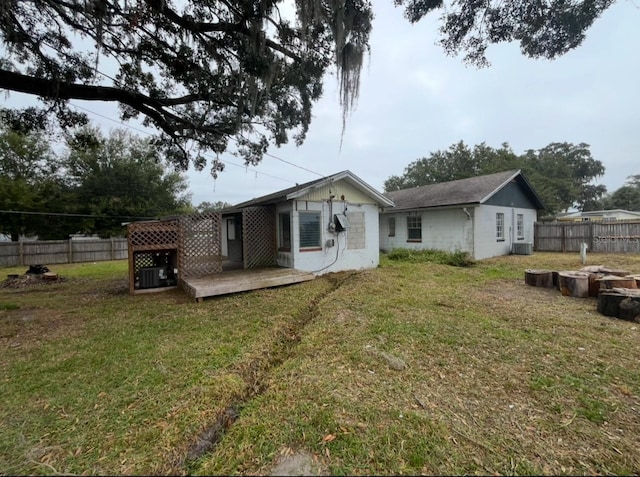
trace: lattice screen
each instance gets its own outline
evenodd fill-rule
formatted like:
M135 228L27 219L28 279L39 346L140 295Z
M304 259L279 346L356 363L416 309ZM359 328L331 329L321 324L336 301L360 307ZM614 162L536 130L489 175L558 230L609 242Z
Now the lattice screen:
M179 218L179 236L178 259L179 277L200 276L222 272L221 213L206 213L186 216Z
M130 223L127 228L129 243L133 250L158 250L177 249L178 237L178 228L176 220L168 220L164 221L142 222Z
M250 207L243 209L243 244L244 268L256 268L274 266L276 265L276 239L275 210L273 207L266 206L262 207Z

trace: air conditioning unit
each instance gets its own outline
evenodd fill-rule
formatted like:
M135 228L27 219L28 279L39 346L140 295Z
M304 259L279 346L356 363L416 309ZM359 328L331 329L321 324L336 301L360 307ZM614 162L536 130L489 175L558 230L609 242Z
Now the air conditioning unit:
M139 288L142 289L151 288L155 288L160 287L161 279L166 278L166 272L164 267L144 267L139 269Z
M513 243L512 246L512 254L521 255L531 255L533 251L533 244L531 243L527 243L522 242L518 243Z

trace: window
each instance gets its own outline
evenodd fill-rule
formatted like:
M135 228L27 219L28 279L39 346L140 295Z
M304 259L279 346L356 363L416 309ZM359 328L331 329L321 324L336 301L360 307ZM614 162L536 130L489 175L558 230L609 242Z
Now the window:
M504 241L504 213L496 213L496 237L498 241Z
M279 241L278 246L279 250L284 251L291 251L291 224L290 213L280 213L278 217L279 217L279 235L278 239Z
M388 220L388 230L389 228L388 236L393 237L395 237L395 227L396 223L395 221L395 217L389 217Z
M517 232L517 238L520 239L524 239L524 218L523 214L517 214L517 226L516 224Z
M408 216L407 221L408 241L412 241L419 242L422 240L422 235L421 216Z
M321 249L321 227L320 225L321 221L320 212L318 211L311 212L307 211L299 213L299 225L300 245L300 249Z

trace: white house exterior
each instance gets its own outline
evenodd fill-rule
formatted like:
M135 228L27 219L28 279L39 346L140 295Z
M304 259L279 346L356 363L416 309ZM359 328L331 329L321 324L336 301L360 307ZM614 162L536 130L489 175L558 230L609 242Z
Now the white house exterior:
M640 220L640 211L632 211L620 209L612 209L610 210L586 211L576 211L557 215L554 219L560 222L599 221L605 221L603 222L622 220Z
M245 202L224 210L222 216L222 254L230 261L242 261L251 224L247 211L262 207L273 219L271 232L273 241L274 265L311 272L318 275L330 272L374 268L379 265L379 212L381 208L391 206L393 202L349 171L344 171L337 174Z
M519 244L528 244L524 249L532 248L534 228L538 210L544 209L542 202L520 170L516 170L390 192L385 195L395 203L395 207L388 207L383 210L380 221L380 249L387 252L395 248L424 249L435 249L453 252L464 251L476 259L480 259L509 254L523 249Z

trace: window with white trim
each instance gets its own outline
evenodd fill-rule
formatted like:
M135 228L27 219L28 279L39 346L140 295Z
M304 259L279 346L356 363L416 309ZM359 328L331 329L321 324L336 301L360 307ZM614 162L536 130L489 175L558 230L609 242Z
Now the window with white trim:
M407 216L407 233L408 241L420 242L422 239L422 233L421 216L418 215L414 216Z
M321 248L321 215L320 211L303 211L299 213L299 227L300 249L314 249Z
M496 213L496 237L498 241L503 241L504 239L504 213Z

